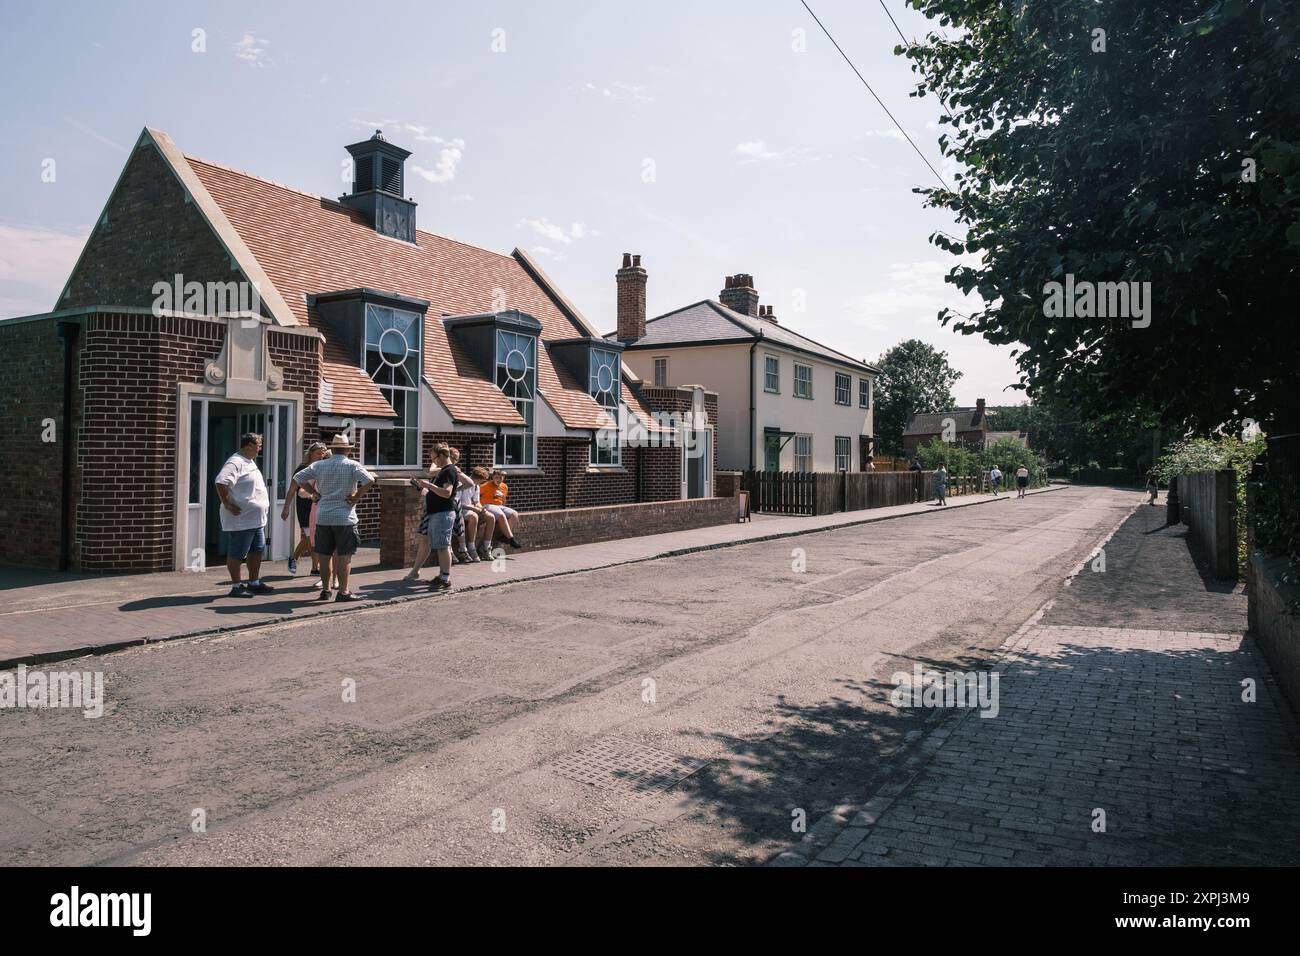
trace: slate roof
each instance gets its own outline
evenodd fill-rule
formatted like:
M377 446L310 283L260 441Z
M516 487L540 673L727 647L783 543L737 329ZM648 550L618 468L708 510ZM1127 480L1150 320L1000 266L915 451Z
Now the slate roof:
M959 408L935 413L918 413L913 415L904 431L904 435L922 435L941 434L943 430L943 421L947 418L954 419L957 433L984 430L987 426L987 415L981 414L977 408Z
M646 335L624 345L629 349L650 349L659 347L728 342L751 342L758 338L804 352L841 365L847 365L860 372L877 373L879 369L797 333L783 325L736 311L710 298L647 320ZM612 340L617 338L616 332L605 335Z
M187 155L186 162L241 237L299 323L311 326L324 334L322 410L334 414L393 417L393 410L361 369L329 335L306 300L308 295L364 287L430 301L424 325L423 375L428 385L458 423L520 425L522 419L490 378L447 334L440 317L491 311L495 297L502 295L509 307L534 315L542 324L542 342L594 334L578 313L549 293L546 280L524 254L502 255L418 229L414 245L377 234L357 211L338 203ZM552 363L545 348L538 349L538 393L570 429L599 428L599 406L567 371ZM648 423L649 411L631 387L622 389L630 412Z

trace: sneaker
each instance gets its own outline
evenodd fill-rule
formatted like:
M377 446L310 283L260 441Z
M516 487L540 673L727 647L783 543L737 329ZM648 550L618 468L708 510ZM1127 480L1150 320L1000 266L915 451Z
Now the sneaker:
M478 546L478 555L482 561L492 561L493 559L489 546L485 543L480 543Z
M449 580L445 580L439 575L430 583L429 590L433 592L437 592L448 591L452 589Z
M522 544L517 537L511 537L507 542L511 548L518 549L522 548Z
M454 557L457 564L465 564L470 563L470 558L468 552L464 551L460 551L455 553Z
M288 561L287 566L288 572L291 574L296 574L298 567L298 563L297 559L292 559L292 558Z
M241 583L234 586L229 593L228 597L247 598L252 598L255 592L245 584Z
M403 578L404 581L413 582L419 580L419 571L413 568Z
M259 582L256 586L251 586L251 591L256 594L267 594L274 593L276 589L273 587L268 585L263 582Z
M362 600L362 596L350 591L339 591L335 598L335 602L352 602Z
M326 601L330 600L330 593L328 589L322 589L321 593L318 596L317 601Z
M464 553L469 563L478 563L480 560L478 553L474 550L469 550Z

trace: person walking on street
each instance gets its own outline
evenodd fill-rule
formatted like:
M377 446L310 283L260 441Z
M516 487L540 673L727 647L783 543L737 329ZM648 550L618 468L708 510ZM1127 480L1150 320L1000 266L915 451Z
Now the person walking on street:
M1018 490L1017 498L1022 499L1026 497L1026 490L1028 486L1029 476L1029 472L1026 466L1022 465L1016 471L1017 488Z
M948 474L946 468L947 463L940 461L934 475L935 489L939 507L946 506L946 498Z
M297 574L298 559L307 554L312 556L312 574L319 574L319 561L312 546L312 512L316 505L314 498L313 489L301 488L293 499L300 533L300 541L289 558L287 567L290 574ZM311 464L328 455L328 449L324 442L312 442L309 447L306 459L298 465L294 473L301 471Z
M320 560L323 584L318 600L330 600L331 573L337 576L338 591L334 601L343 602L360 600L361 596L349 590L350 563L358 548L356 504L367 490L377 484L371 474L358 462L347 457L352 444L344 434L334 435L330 445L330 455L315 462L295 473L286 496L282 517L287 520L290 503L300 488L314 486L318 508L313 545Z
M1003 473L995 463L991 468L989 476L992 488L992 492L994 496L998 496L1000 487L1003 479Z
M250 598L257 594L273 593L275 589L260 580L260 569L265 543L265 529L269 508L269 498L264 478L255 460L262 450L263 438L259 433L242 434L239 450L228 459L216 476L216 490L221 502L220 519L226 542L227 566L232 584L231 597ZM248 567L248 582L241 582L241 566L246 560Z
M1146 489L1150 497L1148 505L1156 505L1158 496L1158 481L1154 471L1148 471L1147 478Z

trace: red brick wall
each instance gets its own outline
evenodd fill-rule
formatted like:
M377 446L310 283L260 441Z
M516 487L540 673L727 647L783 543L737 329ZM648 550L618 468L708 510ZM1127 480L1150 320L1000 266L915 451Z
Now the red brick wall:
M174 513L177 488L176 436L178 427L177 383L202 381L205 362L219 355L225 331L223 324L204 320L136 315L95 314L84 321L79 369L81 421L76 457L73 566L86 571L171 571L176 530ZM316 345L313 339L271 332L271 359L284 370L284 390L307 394L307 426L315 429Z
M63 343L58 337L55 320L16 324L0 322L0 432L4 437L4 450L0 457L0 485L6 490L0 496L0 562L54 569L59 565L63 443L74 437L64 433L63 412ZM45 419L54 419L56 440L48 443L42 440Z
M212 282L239 281L242 277L196 207L185 200L185 193L166 163L153 147L134 150L100 224L93 231L81 259L68 284L69 295L58 302L56 309L102 305L150 307L154 301L153 285L159 281L172 282L176 273L182 274L185 281Z

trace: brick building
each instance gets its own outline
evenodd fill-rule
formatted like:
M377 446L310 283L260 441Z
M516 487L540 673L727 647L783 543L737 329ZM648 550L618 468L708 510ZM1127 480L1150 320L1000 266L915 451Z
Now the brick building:
M904 430L903 439L904 455L909 458L915 455L919 448L927 446L936 438L960 445L971 451L977 452L984 450L988 443L989 420L984 399L978 399L975 408L963 407L941 412L913 414Z
M52 313L0 321L0 424L9 438L0 473L8 492L0 501L0 515L11 532L0 542L0 562L95 571L179 569L219 557L219 517L212 479L245 430L266 435L261 464L272 497L269 558L285 558L296 531L278 518L289 480L309 441L347 431L359 445L360 459L380 477L402 477L422 471L439 439L460 446L466 466L498 464L508 470L512 504L521 511L705 497L711 494L713 456L694 465L691 448L712 447L717 398L701 389L648 389L623 365L620 343L605 341L523 250L505 256L416 229L414 203L402 195L406 152L378 135L349 147L355 170L353 189L338 200L318 197L182 154L164 132L142 132ZM363 539L378 535L380 495L370 494L361 509Z

